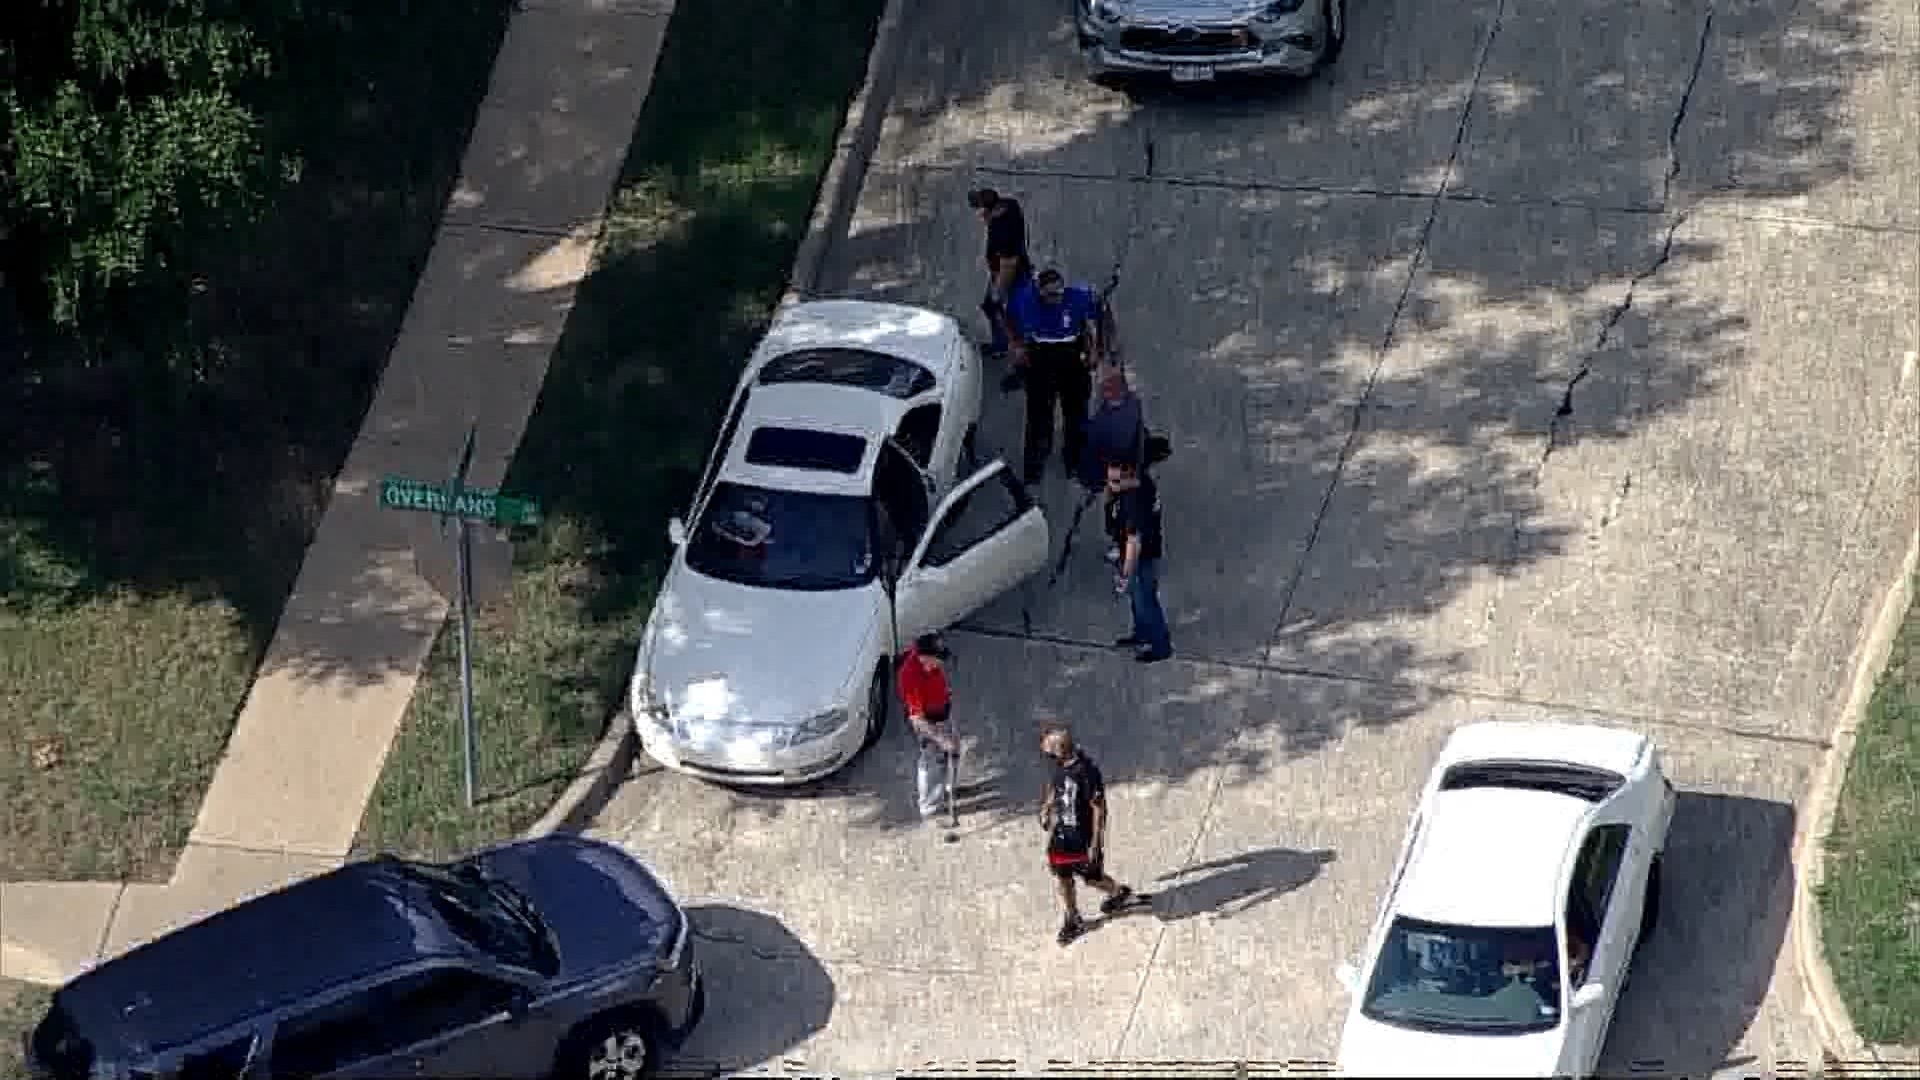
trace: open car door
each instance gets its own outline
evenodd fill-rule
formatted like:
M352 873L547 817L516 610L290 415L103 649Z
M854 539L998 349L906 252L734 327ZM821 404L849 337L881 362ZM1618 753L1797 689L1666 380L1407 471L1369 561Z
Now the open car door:
M944 630L1043 568L1049 555L1050 538L1045 516L1004 461L995 460L971 475L939 503L915 551L902 572L895 593L896 652L920 634Z

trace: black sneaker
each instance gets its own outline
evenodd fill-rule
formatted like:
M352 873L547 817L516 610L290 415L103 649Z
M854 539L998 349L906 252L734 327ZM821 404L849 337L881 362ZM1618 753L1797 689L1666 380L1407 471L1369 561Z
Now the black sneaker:
M1057 943L1063 947L1070 944L1085 932L1085 923L1080 917L1074 916L1066 919L1056 937Z
M1143 640L1136 635L1129 634L1115 639L1113 644L1117 648L1134 648L1144 645Z
M1105 915L1111 915L1129 905L1137 899L1136 895L1130 887L1122 886L1119 892L1103 900L1100 904L1100 910Z
M1171 650L1157 651L1150 648L1143 648L1134 655L1135 662L1144 664L1155 663L1170 658L1172 654Z

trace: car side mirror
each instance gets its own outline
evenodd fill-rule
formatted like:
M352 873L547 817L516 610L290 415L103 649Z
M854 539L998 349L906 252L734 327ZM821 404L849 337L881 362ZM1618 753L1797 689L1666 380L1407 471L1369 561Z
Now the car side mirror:
M1571 1000L1572 1010L1579 1011L1590 1009L1602 1001L1605 996L1606 990L1602 984L1595 982L1587 982L1575 990Z
M1349 994L1357 993L1357 989L1359 973L1356 965L1350 962L1342 962L1335 967L1334 975L1337 983Z
M669 519L667 533L670 541L675 547L684 546L687 542L687 531L685 522L677 516Z

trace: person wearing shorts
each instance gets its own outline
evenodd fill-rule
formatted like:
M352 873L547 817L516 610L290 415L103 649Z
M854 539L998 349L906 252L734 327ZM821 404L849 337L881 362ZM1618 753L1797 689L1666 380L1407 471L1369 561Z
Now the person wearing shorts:
M1053 766L1041 811L1041 823L1048 836L1046 857L1065 916L1056 940L1064 947L1082 934L1087 927L1078 909L1076 880L1106 894L1100 905L1101 914L1112 915L1136 898L1132 889L1108 876L1103 865L1107 820L1103 776L1094 761L1075 744L1069 726L1057 722L1044 725L1040 748Z

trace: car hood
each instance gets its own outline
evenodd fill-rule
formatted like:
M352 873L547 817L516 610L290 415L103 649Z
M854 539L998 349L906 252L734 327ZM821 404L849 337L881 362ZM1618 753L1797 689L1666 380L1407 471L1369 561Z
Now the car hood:
M1565 1026L1543 1032L1512 1035L1474 1035L1422 1032L1373 1021L1356 1012L1350 1017L1339 1047L1338 1064L1341 1075L1361 1077L1546 1077L1564 1074L1560 1059L1564 1043Z
M886 599L878 584L845 590L806 592L746 587L710 578L678 565L658 601L637 663L655 695L669 706L676 720L756 727L787 727L827 709L849 704L845 697L866 687L854 670L870 638L881 632Z
M474 856L488 875L504 881L526 895L551 930L560 959L559 981L588 977L612 968L663 958L681 930L685 917L671 896L650 871L616 847L575 835L556 834L538 839L510 844Z

